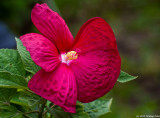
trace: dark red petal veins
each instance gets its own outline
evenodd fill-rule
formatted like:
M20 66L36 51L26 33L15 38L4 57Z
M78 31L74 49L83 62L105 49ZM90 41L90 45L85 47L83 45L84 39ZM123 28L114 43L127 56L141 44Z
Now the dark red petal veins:
M103 19L99 18L93 18L85 23L81 28L78 33L75 40L73 49L71 50L74 50L78 52L78 58L70 63L70 67L71 67L75 75L77 83L78 95L78 100L82 102L90 102L104 95L113 88L113 87L116 82L120 72L121 60L117 48L117 46L114 34L110 26Z
M35 63L41 67L46 71L49 72L57 68L60 63L60 59L59 58L60 56L58 52L56 47L55 46L52 42L42 35L35 33L29 33L31 34L27 34L20 37L21 40L23 44L30 53L31 57Z
M63 111L74 113L76 112L75 108L76 106L77 94L77 90L75 78L73 73L71 69L65 64L61 64L58 68L58 69L52 72L47 73L42 69L35 74L29 82L28 85L31 90L42 97L46 99L63 108L65 110Z
M68 51L71 47L73 43L73 37L71 33L68 28L68 27L65 22L58 13L57 13L53 11L44 3L45 4L36 4L32 11L31 15L32 21L37 28L41 33L55 44L59 51L64 52Z

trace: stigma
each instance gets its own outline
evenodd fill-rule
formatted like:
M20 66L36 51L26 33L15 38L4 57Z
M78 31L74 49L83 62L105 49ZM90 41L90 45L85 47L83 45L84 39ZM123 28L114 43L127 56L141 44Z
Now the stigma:
M78 53L75 51L69 51L69 52L62 54L61 55L61 62L63 63L67 63L68 65L70 61L71 62L73 60L74 60L78 58Z

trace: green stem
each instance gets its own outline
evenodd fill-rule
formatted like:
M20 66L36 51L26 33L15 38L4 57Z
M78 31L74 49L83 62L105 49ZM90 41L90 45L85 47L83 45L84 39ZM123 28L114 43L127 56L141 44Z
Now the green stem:
M45 100L40 109L38 116L38 118L42 118L43 113L45 106L45 105L47 101L48 100Z
M52 108L57 105L53 104L50 108ZM46 110L43 114L45 115L48 111Z

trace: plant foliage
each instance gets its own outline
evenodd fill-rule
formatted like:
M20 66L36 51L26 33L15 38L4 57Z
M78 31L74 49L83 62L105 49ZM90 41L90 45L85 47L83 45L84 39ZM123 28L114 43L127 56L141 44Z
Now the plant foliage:
M49 118L98 118L103 115L108 113L111 112L110 108L112 103L112 99L98 99L94 101L89 103L85 103L77 102L76 109L76 113L74 114L65 112L59 107L55 105L48 101L46 105L44 105L46 100L43 99L39 96L30 91L27 86L28 80L41 68L35 64L32 60L29 53L26 49L22 44L20 40L21 39L16 38L17 46L17 50L5 49L1 49L0 52L0 106L0 118L35 118L40 117ZM122 71L118 79L118 81L122 83L127 82L131 80L136 79L136 77L130 75Z

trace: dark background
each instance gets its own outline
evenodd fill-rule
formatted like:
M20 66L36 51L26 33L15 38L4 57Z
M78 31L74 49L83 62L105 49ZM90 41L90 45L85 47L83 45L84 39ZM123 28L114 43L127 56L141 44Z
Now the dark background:
M136 80L123 84L117 82L113 90L106 95L107 98L113 97L113 103L111 107L112 112L108 114L108 118L136 118L137 115L160 115L160 0L54 0L56 1L50 0L0 0L0 48L16 48L14 37L16 36L18 37L27 33L34 32L38 32L32 23L30 15L31 11L36 2L37 3L47 2L50 7L54 10L58 12L64 18L70 29L74 37L75 37L82 24L92 17L102 17L110 24L114 31L117 41L118 48L122 59L122 69L132 75L140 76Z

